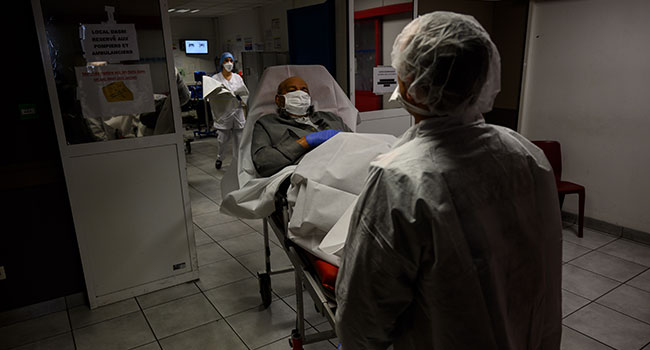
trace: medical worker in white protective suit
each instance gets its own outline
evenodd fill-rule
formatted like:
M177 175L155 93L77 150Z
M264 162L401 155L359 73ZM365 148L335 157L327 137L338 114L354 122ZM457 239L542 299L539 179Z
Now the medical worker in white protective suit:
M233 165L237 165L238 154L242 133L245 123L244 104L240 103L238 107L221 115L214 115L214 126L217 130L218 152L215 164L216 169L221 169L225 150L227 142L232 138ZM227 88L237 96L238 91L247 90L241 76L233 73L234 62L234 58L232 54L228 52L224 52L220 58L218 66L218 71L212 78L223 84Z
M489 110L500 87L500 61L498 52L487 33L473 17L446 12L436 12L419 17L406 26L393 44L392 65L397 69L399 86L395 96L414 117L416 124L401 137L391 151L377 157L371 164L368 177L352 217L341 268L337 276L336 291L338 305L336 330L343 349L385 349L393 343L395 349L475 349L488 350L559 349L561 333L561 229L559 205L552 169L542 152L522 136L509 129L485 124L481 113Z

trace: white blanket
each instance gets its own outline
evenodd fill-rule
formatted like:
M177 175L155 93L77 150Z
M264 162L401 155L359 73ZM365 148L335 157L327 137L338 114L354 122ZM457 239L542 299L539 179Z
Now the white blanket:
M298 165L291 176L291 186L288 192L288 200L293 209L289 223L289 238L302 247L325 261L338 266L340 261L339 253L345 242L351 209L363 187L367 176L370 162L378 155L389 151L396 138L392 135L349 133L340 133L306 155ZM349 210L348 215L344 215Z

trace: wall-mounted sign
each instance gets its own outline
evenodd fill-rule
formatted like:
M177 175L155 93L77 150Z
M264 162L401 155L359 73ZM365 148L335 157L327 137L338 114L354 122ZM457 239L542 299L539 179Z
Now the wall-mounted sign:
M117 62L129 60L139 60L139 53L137 41L137 37L134 24L117 24L106 23L102 24L86 24L80 26L80 34L81 42L85 57L88 62L98 61Z
M136 114L151 112L155 110L153 89L149 65L107 65L105 66L84 66L75 68L78 85L78 95L84 116L90 118L99 118L108 119L113 116Z
M395 89L397 85L397 74L394 68L390 66L379 66L373 68L373 93L378 94L385 94L392 93Z

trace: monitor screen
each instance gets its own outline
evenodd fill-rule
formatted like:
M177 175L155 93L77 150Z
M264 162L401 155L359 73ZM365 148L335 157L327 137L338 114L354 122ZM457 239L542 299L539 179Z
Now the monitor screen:
M208 41L206 40L185 40L185 50L186 54L208 54Z

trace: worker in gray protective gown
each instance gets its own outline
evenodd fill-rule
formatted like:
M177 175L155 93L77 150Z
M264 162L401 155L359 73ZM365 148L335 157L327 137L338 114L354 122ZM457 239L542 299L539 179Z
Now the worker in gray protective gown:
M481 114L490 110L500 87L500 61L498 51L487 33L473 17L447 12L434 12L417 18L405 27L394 43L391 64L397 69L399 85L393 96L415 117L415 125L404 133L390 152L378 156L371 164L368 176L353 213L336 286L337 303L336 328L343 349L385 349L392 345L396 349L479 349L484 350L559 349L561 334L561 220L553 171L542 151L514 131L485 123Z

